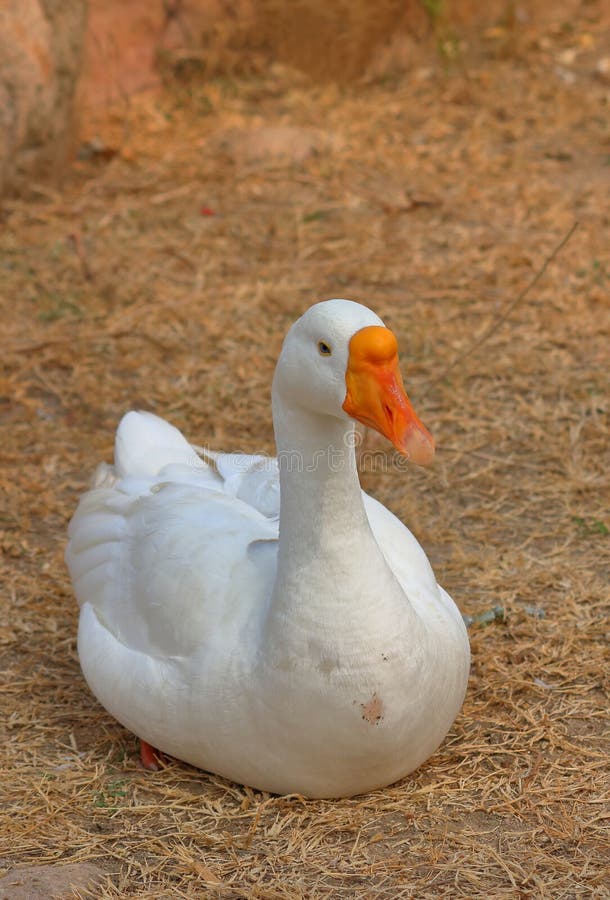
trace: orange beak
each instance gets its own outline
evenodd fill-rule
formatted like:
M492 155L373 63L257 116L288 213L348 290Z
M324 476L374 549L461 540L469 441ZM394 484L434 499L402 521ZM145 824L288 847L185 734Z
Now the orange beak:
M376 430L388 438L399 452L417 464L426 465L431 464L434 454L434 440L417 416L405 392L399 368L396 337L388 328L381 326L368 326L355 333L350 341L348 365L345 378L347 390L343 408L346 413L363 424Z

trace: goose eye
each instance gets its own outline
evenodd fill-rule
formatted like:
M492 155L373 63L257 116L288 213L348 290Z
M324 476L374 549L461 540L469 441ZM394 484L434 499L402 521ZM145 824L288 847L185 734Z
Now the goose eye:
M318 350L320 354L324 356L328 356L332 355L332 350L330 346L323 341L319 341L318 344Z

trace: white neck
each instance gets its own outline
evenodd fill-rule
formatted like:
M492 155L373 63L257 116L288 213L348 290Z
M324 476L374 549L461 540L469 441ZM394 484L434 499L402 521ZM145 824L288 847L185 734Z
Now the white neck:
M354 424L350 421L288 407L274 389L273 400L273 416L280 470L280 527L277 572L272 603L273 610L300 622L315 620L321 625L337 614L356 620L373 611L378 603L406 605L404 594L390 570L370 528L364 507L354 452Z
M319 416L303 411L286 410L281 403L274 401L274 422L280 472L280 536L279 557L281 563L287 552L293 559L309 550L321 551L328 546L326 538L334 535L333 543L339 538L367 526L358 477L353 442L354 431L351 423L327 416ZM312 527L305 534L304 523L309 523Z

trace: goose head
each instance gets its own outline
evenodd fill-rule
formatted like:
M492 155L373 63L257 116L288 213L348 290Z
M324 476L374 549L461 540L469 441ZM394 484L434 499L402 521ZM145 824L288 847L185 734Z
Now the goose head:
M333 299L315 304L291 327L285 339L275 372L273 390L284 406L312 414L346 420L350 418L376 430L390 440L398 452L420 465L428 465L434 457L434 440L417 416L404 389L399 367L397 339L374 312L362 305L349 300Z

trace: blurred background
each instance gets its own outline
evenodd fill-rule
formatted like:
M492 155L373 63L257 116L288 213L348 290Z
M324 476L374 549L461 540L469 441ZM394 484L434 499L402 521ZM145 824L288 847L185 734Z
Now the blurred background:
M2 136L0 142L0 186L14 188L25 173L56 167L83 137L95 141L90 153L102 153L103 133L112 134L111 121L126 115L134 97L171 91L200 102L200 114L216 108L201 85L245 78L257 80L273 75L276 88L299 84L369 85L399 79L430 79L437 70L462 76L475 60L535 60L563 83L575 83L584 73L608 85L610 72L604 5L596 0L569 0L559 9L551 2L495 0L482 4L472 0L382 0L376 3L261 0L135 0L129 2L93 0L5 0L0 19L0 87ZM119 148L125 150L125 134Z

